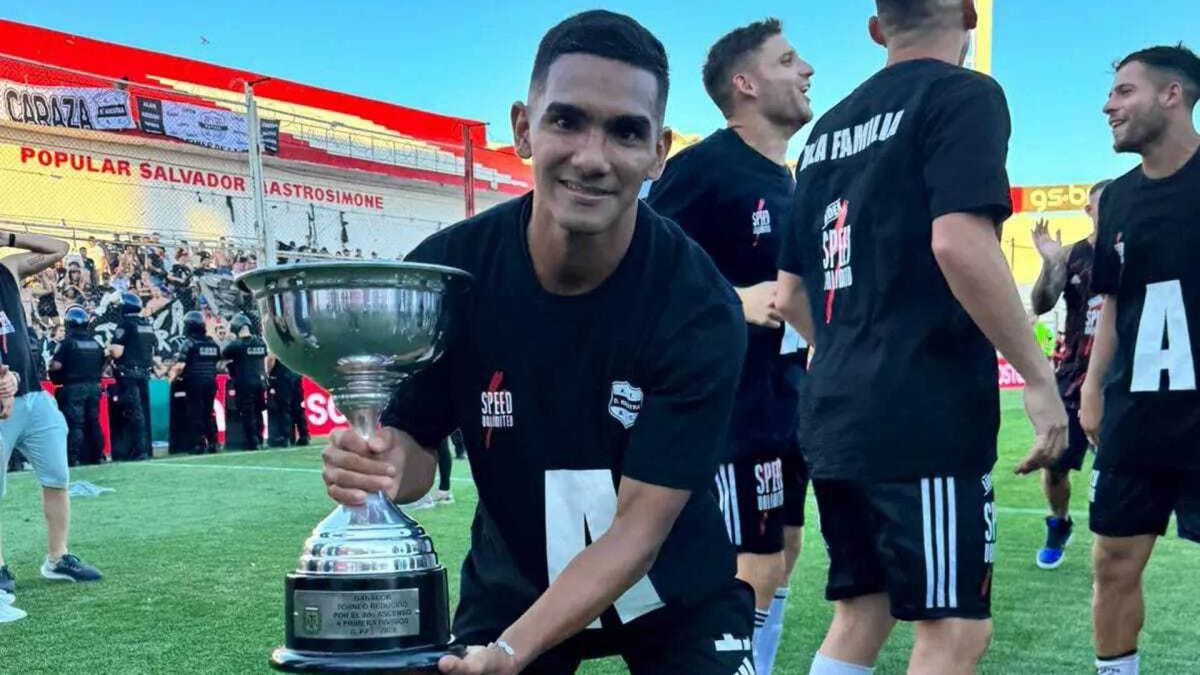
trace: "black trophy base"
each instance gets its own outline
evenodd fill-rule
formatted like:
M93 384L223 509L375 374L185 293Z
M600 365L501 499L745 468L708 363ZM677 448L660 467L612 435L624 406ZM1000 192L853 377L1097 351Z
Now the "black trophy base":
M277 649L271 654L270 665L277 670L296 673L364 673L398 675L421 675L438 673L437 664L441 657L448 654L459 656L465 654L465 646L452 646L443 648L415 649L360 653L330 653L297 651L283 647Z

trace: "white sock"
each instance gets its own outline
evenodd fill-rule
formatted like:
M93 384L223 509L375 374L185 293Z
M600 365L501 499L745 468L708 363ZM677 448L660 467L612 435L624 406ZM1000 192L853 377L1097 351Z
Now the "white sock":
M840 661L825 656L818 652L815 656L813 660L809 675L870 675L874 672L874 667L861 666Z
M784 613L788 595L788 587L780 587L776 591L761 629L756 632L754 639L754 648L756 675L770 675L772 671L782 633Z
M755 619L752 637L752 642L753 652L757 662L758 646L762 632L769 613L765 610L760 610L755 608Z
M1114 659L1103 659L1097 658L1095 662L1097 670L1097 675L1139 675L1139 655L1135 653L1130 655Z

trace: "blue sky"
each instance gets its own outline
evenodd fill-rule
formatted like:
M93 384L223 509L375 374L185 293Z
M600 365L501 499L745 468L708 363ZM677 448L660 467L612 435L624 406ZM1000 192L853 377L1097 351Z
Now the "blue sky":
M598 6L573 0L478 1L348 0L341 1L209 0L202 2L125 0L6 3L4 18L240 68L443 113L487 120L491 140L509 140L508 104L524 95L537 42L548 27L573 12ZM1110 0L996 0L994 74L1008 92L1014 127L1008 168L1015 185L1090 181L1123 173L1136 163L1135 156L1115 156L1101 108L1111 82L1111 61L1144 46L1190 40L1192 48L1200 48L1200 4L1194 0L1155 0L1151 3ZM811 96L818 116L882 65L884 53L867 38L865 24L874 4L868 0L815 0L784 2L701 0L679 3L656 0L652 2L610 2L606 7L632 14L658 35L667 47L674 74L667 123L688 133L708 133L723 122L704 92L698 75L708 45L729 29L768 15L783 19L787 35L817 71ZM789 156L797 154L806 131L795 138Z

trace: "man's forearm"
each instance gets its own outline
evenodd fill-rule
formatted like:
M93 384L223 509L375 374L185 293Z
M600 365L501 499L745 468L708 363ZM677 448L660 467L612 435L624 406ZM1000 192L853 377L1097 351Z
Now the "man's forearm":
M517 661L524 668L540 655L584 629L636 582L647 574L657 555L658 548L646 545L647 537L621 531L615 522L614 527L575 557L541 597L513 624L500 637L514 648Z
M953 294L983 333L1029 383L1046 384L1054 379L1052 368L1039 347L1026 319L1012 275L1002 254L993 230L973 218L970 222L935 222L934 249L935 257Z
M781 271L779 276L777 310L787 323L793 327L809 345L815 345L815 328L812 317L811 307L806 289L800 277Z
M393 427L386 427L392 433L399 435L399 442L405 454L396 468L398 479L398 488L392 500L399 503L409 503L422 498L432 486L437 464L438 449L421 446L408 433Z
M1045 260L1040 273L1031 293L1031 307L1035 313L1041 315L1051 311L1065 288L1067 272L1065 259Z

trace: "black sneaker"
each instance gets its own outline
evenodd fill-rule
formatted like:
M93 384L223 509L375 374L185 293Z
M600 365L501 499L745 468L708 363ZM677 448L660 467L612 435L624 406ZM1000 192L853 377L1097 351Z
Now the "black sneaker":
M41 575L48 579L78 582L97 581L102 579L102 574L94 567L85 563L75 555L67 553L54 565L47 556L41 568Z
M0 594L6 594L10 596L15 596L15 579L7 565L4 566L0 567Z

